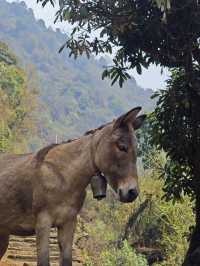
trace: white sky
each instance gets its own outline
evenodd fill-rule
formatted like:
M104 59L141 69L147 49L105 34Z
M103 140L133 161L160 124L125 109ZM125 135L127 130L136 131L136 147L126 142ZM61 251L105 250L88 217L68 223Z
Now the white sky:
M138 75L135 69L131 73L134 77L139 85L144 88L150 88L154 90L159 89L164 87L164 82L168 77L168 71L165 69L161 75L161 68L154 65L148 68L148 70L144 69L143 68L142 75ZM55 13L56 13L58 6L54 8L49 4L44 7L46 8L42 8L41 4L37 4L37 0L24 0L22 1L26 2L27 6L33 9L36 18L39 19L43 19L45 22L47 27L50 26L54 29L59 27L62 31L69 32L70 30L70 25L65 23L58 23L54 24ZM19 2L22 0L7 0L8 2L19 1Z

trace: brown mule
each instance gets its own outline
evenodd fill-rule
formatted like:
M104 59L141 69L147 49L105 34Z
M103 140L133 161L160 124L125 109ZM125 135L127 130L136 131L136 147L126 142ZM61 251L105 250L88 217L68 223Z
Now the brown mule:
M35 154L15 155L8 155L4 154L0 156L0 259L4 254L8 245L9 234L25 236L36 234L37 244L37 266L49 266L49 236L51 227L57 227L58 231L58 240L60 251L60 266L72 266L72 244L77 215L81 208L85 197L85 190L91 179L97 173L102 173L106 176L106 180L116 193L120 201L125 202L132 202L138 195L138 180L136 164L137 152L135 130L141 126L145 118L145 115L136 117L141 108L137 107L120 117L116 120L101 127L95 130L90 131L80 138L72 141L46 147Z

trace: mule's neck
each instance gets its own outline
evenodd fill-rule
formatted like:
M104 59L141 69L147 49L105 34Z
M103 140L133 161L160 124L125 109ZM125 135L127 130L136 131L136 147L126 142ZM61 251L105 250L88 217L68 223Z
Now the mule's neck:
M86 188L86 187L90 182L91 178L99 171L95 163L94 157L97 143L99 138L98 133L94 135L83 136L79 139L73 141L69 143L64 143L59 145L50 151L46 157L46 161L50 162L57 167L62 175L65 179L67 185L78 187L82 190Z

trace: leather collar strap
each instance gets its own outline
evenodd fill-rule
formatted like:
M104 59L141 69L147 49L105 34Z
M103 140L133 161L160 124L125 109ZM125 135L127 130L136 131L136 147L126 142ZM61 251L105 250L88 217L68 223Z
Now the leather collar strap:
M97 166L95 162L95 153L99 144L100 140L98 141L97 146L94 151L94 141L93 141L95 133L93 133L91 137L91 142L90 149L92 164L95 170L95 175L101 175L101 171L100 170Z

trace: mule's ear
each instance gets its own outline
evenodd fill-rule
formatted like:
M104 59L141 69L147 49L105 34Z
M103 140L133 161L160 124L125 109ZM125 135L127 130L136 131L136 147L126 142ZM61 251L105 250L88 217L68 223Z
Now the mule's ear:
M131 110L118 118L114 123L113 128L114 130L118 128L122 127L128 124L129 123L133 124L135 120L137 115L141 110L142 109L141 107L137 107L132 109Z
M140 128L144 122L144 120L145 120L147 116L145 115L141 115L137 117L136 117L134 121L133 122L133 126L134 130L136 130Z

